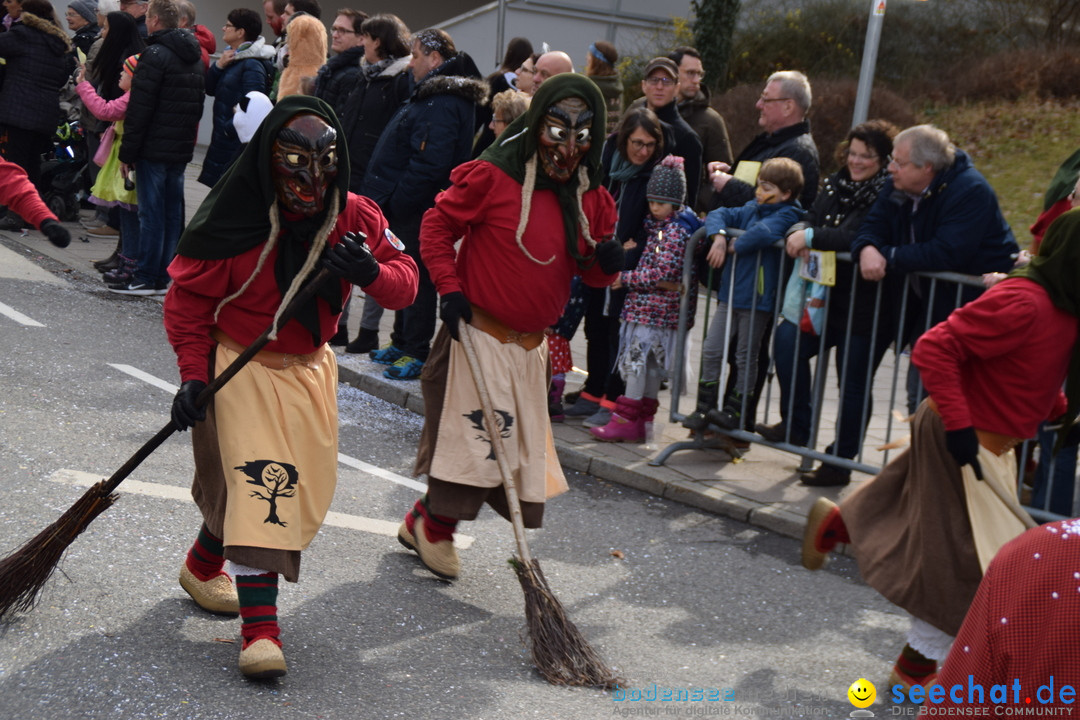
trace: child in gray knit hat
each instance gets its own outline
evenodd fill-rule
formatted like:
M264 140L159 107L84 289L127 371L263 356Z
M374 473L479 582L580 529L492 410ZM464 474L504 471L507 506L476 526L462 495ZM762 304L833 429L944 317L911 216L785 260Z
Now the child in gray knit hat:
M670 372L675 354L686 244L701 222L685 205L686 183L683 158L669 155L654 167L646 189L649 212L639 237L644 238L645 248L635 269L622 272L613 287L625 287L628 291L622 310L619 349L615 364L626 383L625 395L619 397L607 426L589 428L592 434L603 441L640 443L647 440L657 408L660 386ZM691 304L690 326L695 305ZM696 288L696 278L689 287Z

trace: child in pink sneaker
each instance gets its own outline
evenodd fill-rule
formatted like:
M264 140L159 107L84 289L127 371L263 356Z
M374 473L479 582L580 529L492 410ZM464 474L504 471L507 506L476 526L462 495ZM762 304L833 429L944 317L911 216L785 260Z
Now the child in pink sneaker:
M646 424L651 422L657 410L660 386L671 370L676 346L685 250L689 238L701 225L700 221L684 204L686 183L682 157L668 155L653 169L646 191L650 212L638 237L646 244L636 269L622 272L614 287L625 286L628 291L621 315L620 343L615 365L626 383L625 395L618 397L609 422L606 426L589 428L592 435L603 441L640 443L646 440Z

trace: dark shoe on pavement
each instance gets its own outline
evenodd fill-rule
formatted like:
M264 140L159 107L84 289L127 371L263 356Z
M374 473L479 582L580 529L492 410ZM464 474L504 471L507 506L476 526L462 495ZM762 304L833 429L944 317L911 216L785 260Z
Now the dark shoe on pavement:
M349 341L347 328L339 326L338 330L333 337L329 341L330 346L346 346Z
M126 283L109 285L108 288L110 292L124 295L143 296L152 296L158 294L156 286L132 279Z
M0 230L13 231L21 230L30 226L21 216L9 210L0 220Z
M600 404L582 397L579 395L574 402L565 408L564 415L567 417L580 417L585 418L594 415L600 408Z
M98 261L93 261L92 266L98 271L102 273L115 269L122 264L122 258L118 251L114 251L109 257Z
M802 484L814 487L839 487L848 485L850 482L850 471L827 464L822 464L817 469L807 473L802 474L800 478Z
M358 335L356 339L346 344L345 351L351 354L363 354L368 353L378 348L378 331L361 327Z
M772 425L767 425L763 423L757 423L755 427L755 432L767 441L777 443L784 442L786 438L786 424L782 421Z

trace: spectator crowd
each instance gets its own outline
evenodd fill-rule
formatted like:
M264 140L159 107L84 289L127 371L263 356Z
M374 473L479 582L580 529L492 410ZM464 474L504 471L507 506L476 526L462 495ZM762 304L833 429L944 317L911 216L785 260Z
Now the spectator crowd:
M1064 413L1060 389L1071 358L1047 331L1037 345L1017 349L987 327L990 308L1020 328L1031 320L1014 312L1018 302L1030 302L1049 326L1075 326L1073 314L1056 303L1059 267L1037 261L1031 270L1004 275L1028 261L974 160L932 124L899 129L882 118L857 124L836 151L841 169L825 178L808 116L814 99L810 80L798 70L781 70L768 77L754 106L760 131L744 148L732 148L724 119L712 105L699 52L680 46L645 63L638 99L626 105L616 46L600 39L587 47L580 76L570 48L537 53L528 38L512 38L499 67L486 76L444 29L411 30L394 14L338 9L331 17L316 0L266 0L263 16L247 8L231 9L219 36L198 23L191 0L73 0L66 8L67 33L47 0L6 0L0 32L0 155L42 189L42 156L49 151L58 121L79 118L86 136L94 217L83 223L91 235L116 239L116 252L96 263L111 293L136 296L166 295L185 217L184 184L207 98L212 98L212 131L198 181L218 190L234 184L244 150L265 117L290 96L316 97L329 109L326 124L349 151L342 186L376 204L387 224L377 241L405 252L419 271L415 300L395 310L392 335L379 339L381 308L377 292L345 299L330 345L370 356L391 380L418 380L426 367L445 374L446 337L434 344L439 317L472 318L464 296L447 303L453 265L429 266L441 217L469 227L500 228L498 202L485 193L483 221L453 203L486 182L509 203L538 187L605 193L614 204L613 237L624 253L613 282L596 283L597 273L580 266L558 321L547 327L550 420L580 419L601 442L645 442L663 388L674 383L681 298L689 294L691 327L700 284L718 301L705 333L695 406L683 423L696 437L728 433L798 449L811 443L814 405L811 359L833 350L840 401L827 461L799 478L812 487L846 487L871 414L873 376L888 349L913 352L907 392L918 445L843 504L814 506L803 563L818 568L838 541L856 545L867 581L914 615L913 629L893 674L905 686L930 683L948 652L991 556L1020 529L984 538L980 513L968 506L971 524L945 531L919 514L927 507L962 512L966 497L925 479L944 464L959 488L962 467L989 482L998 459ZM1073 208L1078 164L1059 172L1033 233L1061 258L1072 259L1054 219ZM581 325L586 339L587 382L574 394L565 393L565 375L574 365L569 344ZM536 140L536 162L510 157L526 119L548 123ZM758 402L773 371L780 387L780 421L757 422ZM505 180L462 165L478 158L522 174L508 195ZM1010 390L1003 367L1040 375L1039 392ZM988 277L984 284L940 288L925 272ZM39 210L25 220L13 204L0 221L0 229L43 223ZM920 539L902 552L882 542L883 526ZM405 535L417 544L417 523L437 524L431 507L418 505ZM1072 494L1043 489L1058 514L1072 515ZM542 87L563 74L575 74L576 96ZM519 249L540 266L523 243L528 206L514 212ZM565 226L575 228L574 203L558 192ZM952 555L934 554L936 568L926 568L931 545L951 548ZM996 387L1006 408L986 404L984 396ZM349 312L360 313L358 336L349 336ZM221 232L239 227L219 207ZM590 158L579 177L574 151ZM932 597L927 586L948 590L948 600ZM438 240L451 252L457 230ZM437 575L457 576L452 558ZM1044 459L1056 447L1044 437Z

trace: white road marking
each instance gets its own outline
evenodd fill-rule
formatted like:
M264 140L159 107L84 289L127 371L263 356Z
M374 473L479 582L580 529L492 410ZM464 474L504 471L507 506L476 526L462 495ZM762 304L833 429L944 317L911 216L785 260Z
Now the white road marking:
M324 525L354 530L391 537L396 537L400 521L389 521L345 514L331 511L327 514ZM117 493L128 493L176 501L193 502L189 488L127 479L118 488ZM104 478L102 476L71 469L61 469L54 472L48 479L53 482L80 487L91 487ZM455 546L460 549L469 549L476 538L456 532L455 537Z
M8 317L16 322L29 327L45 327L42 323L38 322L14 309L6 304L0 303L0 314Z
M423 493L427 492L427 485L376 466L364 462L346 455L338 453L338 462L371 475L405 486Z
M338 462L366 473L418 491L422 493L426 492L427 488L426 484L406 477L346 455L339 453ZM133 377L172 394L177 393L177 386L132 366L124 364L110 364L110 366Z
M132 366L124 364L111 364L110 362L109 366L133 377L172 394L175 394L179 388L175 385L147 373Z

